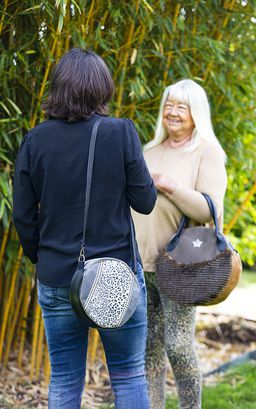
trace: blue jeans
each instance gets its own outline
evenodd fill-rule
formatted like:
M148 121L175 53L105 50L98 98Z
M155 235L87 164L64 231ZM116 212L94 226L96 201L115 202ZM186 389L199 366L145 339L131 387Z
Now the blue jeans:
M38 282L38 298L42 311L50 359L51 365L51 374L48 403L50 409L80 409L85 380L86 366L86 358L89 326L76 316L72 309L69 299L69 288L49 287ZM145 351L147 330L146 305L146 290L143 269L138 264L138 279L140 286L140 301L134 314L121 328L108 330L102 328L99 332L105 351L111 383L115 398L115 408L120 409L149 409L149 403L145 373Z

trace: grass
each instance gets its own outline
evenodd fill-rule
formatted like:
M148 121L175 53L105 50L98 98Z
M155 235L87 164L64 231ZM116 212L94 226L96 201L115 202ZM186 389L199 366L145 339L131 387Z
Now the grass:
M256 409L256 390L255 386L256 372L256 364L255 360L239 366L235 367L231 370L230 370L223 376L218 384L214 386L207 386L203 388L203 400L202 409ZM166 409L178 409L177 398L168 397L166 405ZM114 406L103 406L102 409L110 409Z
M217 385L205 387L203 389L203 402L202 407L206 409L256 409L256 390L255 386L256 372L256 362L253 361L237 367L227 372L222 379ZM166 409L178 409L177 402L175 399L168 399L167 402Z

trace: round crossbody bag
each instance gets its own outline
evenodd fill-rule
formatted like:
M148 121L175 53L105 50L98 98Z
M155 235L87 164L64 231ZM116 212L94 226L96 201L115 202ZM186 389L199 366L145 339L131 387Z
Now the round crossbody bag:
M187 227L189 219L185 216L182 219L178 231L171 239L166 248L156 261L156 268L157 282L161 293L175 302L183 304L194 305L211 305L219 303L225 300L238 283L242 267L241 260L239 254L232 246L228 239L219 230L217 214L215 206L210 196L203 194L207 202L214 222L215 228L202 226L194 227Z
M132 254L132 269L123 261L116 258L106 257L86 260L85 240L91 188L94 158L96 140L98 128L103 118L99 118L95 123L92 131L89 152L87 171L87 177L83 232L83 236L77 268L71 282L70 291L70 299L72 307L76 314L94 328L105 328L112 329L120 327L132 316L137 306L140 292L139 284L137 278L137 267L135 245L135 237L133 223L130 215L130 230Z

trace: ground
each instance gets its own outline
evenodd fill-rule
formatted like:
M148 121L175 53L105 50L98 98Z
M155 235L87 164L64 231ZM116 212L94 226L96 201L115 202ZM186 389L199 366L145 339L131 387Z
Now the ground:
M230 296L226 301L216 306L198 308L197 325L197 332L198 350L203 373L206 374L224 363L232 360L244 353L256 350L256 311L255 296L256 284L250 282L256 281L256 273L245 273L240 285ZM28 376L29 368L21 370L17 369L14 357L6 369L2 370L0 380L0 409L47 409L47 388L43 381L31 383ZM104 403L111 402L112 396L109 384L107 371L99 353L93 368L89 368L87 372L87 390L83 398L83 406L91 409L98 408ZM167 389L168 393L172 395L176 394L171 368L168 368ZM212 385L221 381L220 374L204 378L204 385Z

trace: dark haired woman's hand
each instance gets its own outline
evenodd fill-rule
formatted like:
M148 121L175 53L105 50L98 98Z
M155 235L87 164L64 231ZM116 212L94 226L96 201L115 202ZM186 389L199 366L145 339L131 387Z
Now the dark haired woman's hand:
M152 173L151 176L157 189L158 190L164 193L167 193L172 194L175 190L177 186L177 181L163 174L156 173Z

